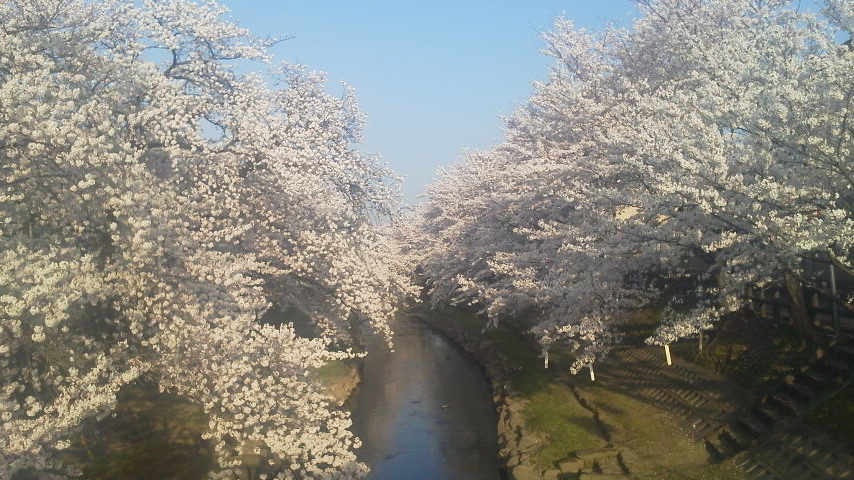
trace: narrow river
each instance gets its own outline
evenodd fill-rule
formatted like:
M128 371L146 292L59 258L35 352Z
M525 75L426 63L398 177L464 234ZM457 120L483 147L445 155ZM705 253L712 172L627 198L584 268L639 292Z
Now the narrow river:
M352 401L354 430L364 442L358 454L372 469L369 480L500 480L497 458L496 420L489 387L481 369L471 358L429 327L409 318L402 318L393 325L395 336L395 352L389 352L382 340L373 336L366 338L369 354L365 359L362 382Z

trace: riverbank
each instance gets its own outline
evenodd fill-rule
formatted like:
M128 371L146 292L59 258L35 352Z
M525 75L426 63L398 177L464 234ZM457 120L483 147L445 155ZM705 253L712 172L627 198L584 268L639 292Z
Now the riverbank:
M536 352L520 333L521 326L508 322L481 335L483 320L469 313L453 310L441 312L423 310L414 312L416 317L450 337L480 362L492 384L493 398L498 416L499 454L510 479L522 480L545 479L609 479L632 478L730 480L744 477L731 461L710 465L703 443L689 434L669 403L642 394L642 383L654 390L678 389L679 380L657 372L631 356L635 351L628 346L597 370L597 381L592 383L584 373L573 377L567 373L571 357L568 352L557 350L550 353L550 368L546 370ZM637 351L648 352L639 346Z
M339 407L343 406L352 396L356 390L361 380L360 366L359 359L349 359L347 360L339 360L333 361L318 369L314 372L314 376L322 386L324 393L333 398L335 404Z

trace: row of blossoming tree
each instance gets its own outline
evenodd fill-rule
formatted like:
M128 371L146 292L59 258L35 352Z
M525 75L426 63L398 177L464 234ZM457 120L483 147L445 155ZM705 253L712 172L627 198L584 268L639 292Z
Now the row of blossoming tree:
M182 0L7 0L0 3L0 311L0 480L28 472L57 479L80 472L61 461L74 433L112 411L120 388L141 378L200 404L210 419L208 433L218 457L217 478L233 478L247 446L263 449L266 461L259 471L273 478L360 478L367 468L356 459L348 414L333 407L309 374L330 360L353 356L347 345L347 320L360 319L386 335L400 297L412 292L392 239L381 226L397 213L396 182L377 160L354 149L363 122L350 91L338 99L323 92L323 76L299 67L270 65L267 51L274 42L258 38L226 19L220 5ZM310 316L320 336L301 339L289 324L274 326L258 321L271 304L296 307Z
M564 341L576 349L575 371L601 358L621 337L621 326L637 309L664 304L661 322L647 343L663 345L711 328L724 315L745 307L750 288L778 284L792 296L793 315L803 322L806 315L802 292L805 259L832 264L850 273L854 264L854 56L849 40L854 29L854 4L849 0L828 0L819 11L799 10L799 3L780 0L648 0L639 3L640 16L629 29L612 28L593 36L561 18L545 38L554 64L547 81L536 84L534 95L506 123L505 142L491 149L469 155L430 185L415 234L421 273L436 303L467 303L481 306L491 321L533 311L531 330L543 347Z

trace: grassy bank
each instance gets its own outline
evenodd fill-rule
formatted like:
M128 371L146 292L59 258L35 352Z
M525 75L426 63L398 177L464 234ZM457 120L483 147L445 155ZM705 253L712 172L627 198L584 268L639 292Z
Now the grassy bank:
M524 332L528 323L523 319L505 321L497 328L481 333L485 321L472 313L454 309L439 312L424 312L432 323L447 331L456 331L476 340L484 351L502 363L514 397L522 404L526 428L544 440L531 455L531 461L541 470L555 469L559 461L584 456L607 445L622 455L623 460L631 462L630 471L641 478L727 480L743 478L731 462L709 466L703 446L689 440L659 407L637 400L622 386L609 381L606 373L602 379L592 383L585 371L578 375L571 375L568 370L574 358L567 349L555 348L550 351L550 369L545 369L537 347ZM642 312L629 327L631 337L642 338L650 333L656 319L654 312Z
M325 393L331 396L338 405L343 405L350 396L357 385L359 380L359 375L358 360L354 359L347 359L345 360L337 360L331 361L322 367L313 372L312 377L322 385Z
M571 360L563 351L550 356L551 369L546 369L534 346L522 332L525 324L523 320L512 320L500 323L498 327L481 333L485 321L471 313L459 310L450 310L431 316L431 320L462 331L472 337L478 338L488 350L495 352L496 357L506 366L506 374L516 398L520 399L524 405L523 412L529 428L539 436L547 440L533 455L534 462L543 469L553 468L557 462L567 457L568 452L604 446L607 442L602 436L591 411L581 405L570 388L560 381L561 373Z

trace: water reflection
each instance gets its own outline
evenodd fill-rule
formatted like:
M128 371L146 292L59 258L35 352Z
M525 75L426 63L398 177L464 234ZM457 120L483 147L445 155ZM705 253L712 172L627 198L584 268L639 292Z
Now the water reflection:
M395 352L388 352L381 339L373 337L367 339L370 354L365 361L362 385L353 400L354 431L364 440L358 455L373 469L369 479L378 480L406 479L411 480L499 480L496 452L496 420L489 389L482 372L474 362L431 329L411 319L401 319L395 323Z

